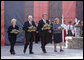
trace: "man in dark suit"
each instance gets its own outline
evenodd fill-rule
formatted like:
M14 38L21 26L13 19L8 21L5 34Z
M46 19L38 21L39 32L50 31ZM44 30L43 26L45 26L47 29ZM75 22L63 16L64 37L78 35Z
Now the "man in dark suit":
M38 24L38 28L40 33L41 39L41 47L43 52L46 53L45 45L49 42L48 39L49 35L47 34L49 33L48 30L43 29L43 27L45 24L49 24L49 21L47 20L47 16L48 15L44 14L43 13L42 18L39 22Z
M28 31L29 27L31 26L35 26L36 28L36 26L33 20L32 21L32 16L30 14L28 17L28 21L25 22L23 26L23 29L25 32L26 43L25 43L23 52L25 53L28 45L29 45L29 53L32 54L33 54L32 49L34 38L34 37L33 33L35 32Z

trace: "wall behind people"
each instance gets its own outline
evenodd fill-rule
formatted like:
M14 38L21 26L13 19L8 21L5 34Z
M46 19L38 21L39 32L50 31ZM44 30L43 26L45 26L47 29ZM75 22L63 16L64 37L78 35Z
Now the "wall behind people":
M49 8L48 15L49 13L48 17L49 15L48 19L53 20L57 17L58 18L61 20L62 16L62 1L49 1L49 6L48 10Z
M4 43L4 1L1 1L1 44L3 47Z
M76 16L78 20L82 20L83 22L83 1L77 1L76 4Z

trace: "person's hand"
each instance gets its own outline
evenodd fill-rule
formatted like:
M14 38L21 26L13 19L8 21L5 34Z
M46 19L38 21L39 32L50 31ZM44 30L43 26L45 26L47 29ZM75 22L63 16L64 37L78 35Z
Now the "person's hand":
M38 31L35 32L38 33Z
M43 30L43 28L40 29Z
M46 30L47 29L42 28L42 30Z
M62 29L55 29L59 31L60 30Z
M28 32L31 32L29 29Z
M51 33L51 30L49 30L49 33Z
M57 30L62 30L60 28Z
M42 30L45 30L43 27Z

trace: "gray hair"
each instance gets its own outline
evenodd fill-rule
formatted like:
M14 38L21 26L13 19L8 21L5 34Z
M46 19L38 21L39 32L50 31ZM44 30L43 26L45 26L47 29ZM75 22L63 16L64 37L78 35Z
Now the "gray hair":
M55 18L54 20L59 20L59 18Z
M28 18L31 18L29 17L33 18L32 15L29 15Z
M16 19L14 17L11 21L11 24L14 20L16 23Z
M48 14L44 13L43 12L42 17L47 16L47 15Z

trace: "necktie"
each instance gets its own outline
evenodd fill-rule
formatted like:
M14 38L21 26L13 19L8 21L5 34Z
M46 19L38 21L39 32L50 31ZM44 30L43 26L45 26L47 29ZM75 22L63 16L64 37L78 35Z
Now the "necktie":
M46 23L46 20L44 20L44 23Z
M28 22L30 23L31 26L32 24L32 22Z

